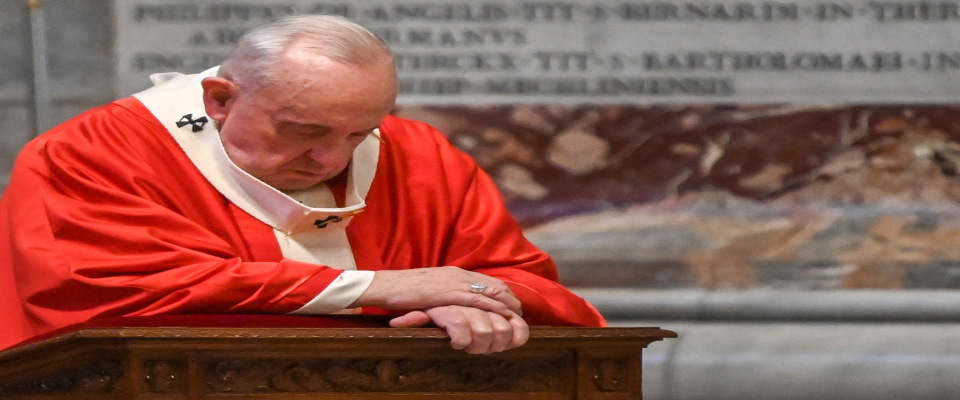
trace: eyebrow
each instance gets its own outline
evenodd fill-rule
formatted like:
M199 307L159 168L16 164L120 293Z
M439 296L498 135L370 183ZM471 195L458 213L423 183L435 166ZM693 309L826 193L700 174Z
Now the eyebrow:
M277 124L295 125L295 126L313 129L325 131L332 130L329 126L319 124L309 123L304 123L292 121L284 120L275 120ZM351 133L362 133L373 134L375 130L379 128L379 124L376 125L365 130L357 131Z
M332 129L328 126L322 125L321 124L305 123L283 120L275 120L277 125L283 125L300 127L326 131Z

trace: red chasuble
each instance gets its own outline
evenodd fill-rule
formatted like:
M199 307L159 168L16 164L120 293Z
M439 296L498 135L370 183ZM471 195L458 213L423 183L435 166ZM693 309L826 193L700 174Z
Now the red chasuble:
M137 99L129 98L87 112L29 143L19 157L10 183L0 202L0 349L54 329L102 317L182 314L289 313L311 301L343 271L337 269L283 258L273 228L234 206L205 179L158 120ZM354 217L345 231L359 270L401 269L453 265L505 280L523 304L524 319L532 325L603 326L604 320L591 305L558 284L555 263L523 237L520 228L506 210L492 181L468 156L452 147L440 133L426 124L390 116L379 127L384 141L364 212ZM383 310L364 309L364 313L379 313Z

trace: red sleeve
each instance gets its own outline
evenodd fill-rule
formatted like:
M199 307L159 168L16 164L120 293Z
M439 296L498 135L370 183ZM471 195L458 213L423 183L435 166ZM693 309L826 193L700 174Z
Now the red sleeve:
M506 208L494 183L472 158L452 146L439 131L422 123L392 117L385 125L386 142L398 148L388 149L387 153L405 154L402 160L397 157L387 163L392 171L403 171L403 176L396 177L403 183L386 190L387 200L398 202L382 219L408 219L407 223L389 226L395 237L403 238L404 242L393 247L410 246L427 249L418 255L407 258L388 256L384 257L412 262L412 266L434 266L451 265L483 273L505 281L522 302L525 320L534 325L587 326L604 326L605 320L589 303L559 284L556 265L550 257L530 243L523 235L521 228ZM371 215L358 215L356 222L363 218L373 218L378 212L371 203ZM419 244L412 237L429 243ZM398 201L408 195L412 200Z
M114 104L87 114L34 141L22 152L10 184L0 204L0 258L0 268L12 268L18 287L0 290L18 290L24 316L40 331L97 317L195 313L283 313L295 310L314 297L343 271L322 266L282 259L271 229L235 208L208 184L162 127Z
M475 167L472 180L466 193L456 223L455 232L451 236L447 254L450 264L477 271L505 281L523 304L524 319L532 325L587 326L606 326L605 320L593 306L558 283L557 267L551 258L533 245L523 236L521 228L507 210L497 189L492 181L479 167Z

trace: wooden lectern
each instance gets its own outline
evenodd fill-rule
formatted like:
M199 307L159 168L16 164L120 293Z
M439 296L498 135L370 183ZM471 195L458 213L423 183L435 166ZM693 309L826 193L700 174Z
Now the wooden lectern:
M328 317L258 316L215 316L193 317L171 316L91 322L0 353L0 399L380 399L558 399L610 400L641 399L641 351L652 342L677 336L674 332L655 328L575 328L533 327L529 343L517 349L491 355L471 355L450 349L445 332L435 328L399 329L383 327L382 321Z

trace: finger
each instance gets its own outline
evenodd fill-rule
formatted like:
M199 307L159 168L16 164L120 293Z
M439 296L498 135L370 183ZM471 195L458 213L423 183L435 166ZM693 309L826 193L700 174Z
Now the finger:
M530 332L529 325L521 317L517 316L508 320L508 321L513 327L511 340L507 347L507 349L517 348L525 344L529 339Z
M454 304L473 308L498 314L505 318L509 318L515 314L509 306L498 299L483 294L474 293L470 292L466 293L461 292L463 296L461 301L459 298Z
M494 323L491 317L492 316L505 323L500 326L507 325L507 329L511 329L505 318L497 314L471 308L464 308L463 313L468 319L469 327L471 335L471 343L463 350L469 354L486 354L490 353L496 339Z
M515 296L507 284L498 280L494 283L488 285L488 286L481 294L503 303L509 310L518 315L522 315L522 308L520 300ZM497 313L509 318L511 316Z
M488 318L491 323L492 329L492 340L487 350L487 354L492 353L501 352L510 348L515 335L514 330L514 325L507 319L495 313L487 313Z
M391 327L398 328L420 327L428 325L432 322L429 316L424 311L412 311L401 316L391 319L389 323Z
M444 329L450 338L451 347L456 350L463 350L472 344L473 340L473 336L470 326L469 318L463 314L462 310L467 309L467 307L455 306L445 306L428 309L426 312L434 323L439 327Z
M507 284L502 280L474 271L465 270L458 267L441 267L444 268L452 268L465 275L461 281L465 284L464 289L472 293L479 293L473 290L471 285L477 282L486 286L479 294L492 298L504 304L513 312L519 315L522 314L521 303ZM497 313L509 318L509 315L498 312Z

